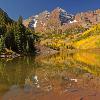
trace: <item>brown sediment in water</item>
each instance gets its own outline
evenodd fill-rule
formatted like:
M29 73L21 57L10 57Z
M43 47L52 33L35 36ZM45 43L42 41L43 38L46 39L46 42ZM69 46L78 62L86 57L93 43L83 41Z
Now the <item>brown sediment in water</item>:
M25 92L22 90L16 91L16 94L15 92L11 92L11 91L6 94L2 97L0 97L0 100L100 100L100 91L92 91L88 90L78 89L77 90L69 91L67 91L63 93L57 93L53 92L47 93L39 93L35 94L34 91L31 90L30 92Z
M93 76L89 76L89 74L85 75L84 78L80 79L76 79L79 80L75 82L75 79L70 79L73 81L68 80L66 76L64 79L64 81L61 81L60 77L59 79L49 79L51 80L44 79L43 75L42 73L41 80L38 81L41 83L39 88L38 86L37 88L38 83L34 85L37 85L34 87L32 83L31 85L31 80L28 79L26 83L26 89L25 86L21 88L22 87L12 86L4 95L0 96L0 100L100 100L100 87L99 82L100 80L99 80L96 78L91 77ZM88 80L87 78L88 76Z
M86 60L83 59L85 59L84 52L83 54L79 54L77 57L75 54L70 56L70 55L63 54L59 54L48 57L38 57L34 59L36 60L30 59L21 59L23 58L12 60L14 61L9 61L6 63L4 68L3 63L5 62L1 63L1 71L0 76L1 74L0 81L0 86L4 88L0 88L2 95L0 95L0 100L100 100L100 70L99 61L100 57L97 55L98 56L94 56L94 54L86 54L90 59L89 58L90 62ZM91 62L91 59L95 59L96 60L94 60ZM79 59L81 56L81 60ZM75 58L76 56L77 58L77 59ZM92 64L93 61L94 64ZM32 62L29 61L31 60ZM36 63L36 67L35 65ZM98 63L98 67L97 65Z

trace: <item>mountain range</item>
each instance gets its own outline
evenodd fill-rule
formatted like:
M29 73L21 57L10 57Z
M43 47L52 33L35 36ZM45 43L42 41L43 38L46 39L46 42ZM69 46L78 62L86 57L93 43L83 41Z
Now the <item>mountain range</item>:
M59 7L57 7L57 8L50 12L46 11L43 12L38 14L39 15L34 15L23 21L23 23L26 27L33 28L36 30L34 31L38 33L38 32L42 33L40 32L44 32L48 33L52 31L53 33L56 29L56 33L57 33L59 29L61 31L59 32L64 32L71 27L77 27L81 26L87 29L91 27L91 26L99 23L100 21L100 9L98 9L94 11L90 11L78 13L74 15L69 13L63 9Z
M20 16L18 20L19 21L15 21L10 18L6 12L1 9L0 10L0 51L6 50L7 51L11 50L20 53L30 53L38 49L38 50L42 50L40 49L43 48L42 52L47 51L45 50L50 51L50 49L56 50L60 50L65 49L69 50L86 49L91 49L100 48L100 9L94 11L90 11L79 13L78 13L75 15L68 13L64 10L58 7L57 8L50 12L46 11L43 12L38 14L39 15L34 15L25 20ZM48 50L44 48L49 48Z

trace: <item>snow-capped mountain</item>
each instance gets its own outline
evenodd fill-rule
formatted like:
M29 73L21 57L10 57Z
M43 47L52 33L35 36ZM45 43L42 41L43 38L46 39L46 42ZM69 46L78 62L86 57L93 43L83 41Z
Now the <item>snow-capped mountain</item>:
M34 28L36 32L55 31L57 29L59 29L63 31L62 26L64 29L65 30L67 29L65 28L76 26L74 27L78 26L81 26L87 28L91 27L91 25L94 25L100 23L100 9L94 11L90 11L79 13L75 15L70 14L65 11L64 9L57 7L57 8L50 12L46 11L43 12L37 15L30 17L27 19L23 21L23 24L27 27Z
M36 16L29 17L29 19L24 20L23 23L26 27L35 28L37 23L37 19L38 15L34 15Z
M46 11L43 12L37 15L29 17L29 18L23 21L23 23L26 27L35 28L35 30L40 31L40 32L46 30L46 29L48 26L48 24L49 26L51 22L52 23L57 24L56 21L59 22L60 26L66 23L71 23L73 21L74 23L74 16L71 14L69 14L64 10L58 7L57 8L50 12ZM55 26L54 24L53 27Z
M45 11L43 12L38 15L32 16L27 19L23 21L23 23L26 27L35 28L40 25L44 25L47 20L48 20L50 13L47 11Z

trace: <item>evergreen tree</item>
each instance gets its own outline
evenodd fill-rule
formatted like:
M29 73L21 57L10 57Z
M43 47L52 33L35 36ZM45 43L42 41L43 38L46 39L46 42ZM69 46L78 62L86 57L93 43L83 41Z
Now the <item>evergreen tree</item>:
M4 39L2 35L0 37L0 53L1 53L4 47Z
M31 30L27 28L22 24L23 22L23 18L20 16L18 20L17 22L16 20L16 22L10 19L7 14L0 9L0 52L5 48L10 49L18 53L30 53L34 52L35 48L34 50L34 44L35 40L37 40L35 35L32 34L35 33Z

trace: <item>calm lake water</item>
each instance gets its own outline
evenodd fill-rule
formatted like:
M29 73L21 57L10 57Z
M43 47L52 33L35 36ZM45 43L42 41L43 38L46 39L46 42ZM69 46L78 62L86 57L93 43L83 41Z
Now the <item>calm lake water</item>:
M97 53L93 52L76 52L78 53L70 54L64 53L60 53L50 56L45 56L47 57L42 56L30 57L22 57L11 59L0 59L0 100L50 100L48 99L42 99L42 97L47 96L49 96L47 98L54 95L54 97L56 97L55 95L63 95L67 92L71 93L83 90L98 91L100 90L100 52ZM31 99L26 99L29 98ZM54 99L55 100L58 98Z

